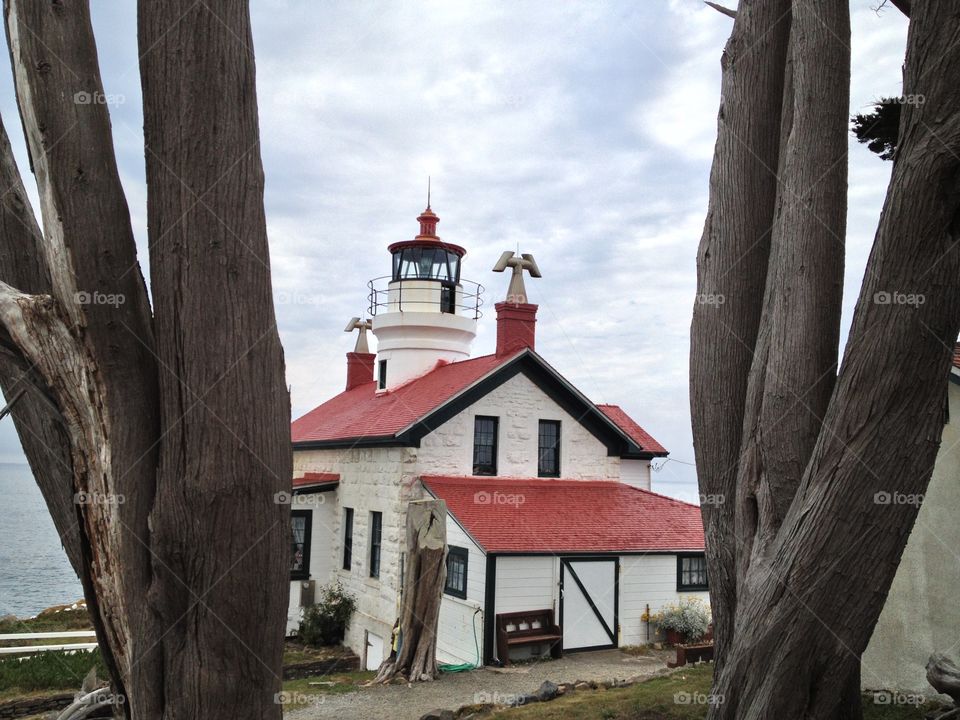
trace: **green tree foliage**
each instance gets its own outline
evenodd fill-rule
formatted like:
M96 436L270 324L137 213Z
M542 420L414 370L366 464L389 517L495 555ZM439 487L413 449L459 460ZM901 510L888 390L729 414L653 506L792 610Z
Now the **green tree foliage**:
M855 115L852 119L852 130L859 142L867 144L868 149L877 154L884 160L892 160L895 154L900 121L902 102L900 98L882 98L872 106L872 112Z

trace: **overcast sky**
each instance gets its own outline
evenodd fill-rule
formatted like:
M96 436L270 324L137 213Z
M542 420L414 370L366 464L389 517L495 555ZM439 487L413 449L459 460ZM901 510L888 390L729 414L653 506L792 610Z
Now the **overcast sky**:
M592 400L620 404L671 452L671 460L654 477L654 490L687 499L696 498L691 432L687 382L689 328L695 285L695 255L704 217L719 95L719 57L733 22L697 0L646 0L642 2L357 2L252 0L268 228L278 317L295 418L341 390L352 338L342 331L348 319L365 311L368 280L390 272L387 244L416 235L416 217L425 205L427 175L433 177L433 208L440 217L439 235L468 249L462 276L487 286L487 308L503 296L508 278L489 271L502 250L535 253L544 278L527 282L531 301L539 303L538 351ZM145 271L147 275L144 162L134 3L93 0L93 13L119 163ZM895 9L875 10L879 0L853 0L853 77L850 112L860 111L881 95L899 95L907 23ZM845 337L891 168L851 139L849 228L843 333ZM23 172L27 166L9 71L0 74L0 109ZM0 462L24 462L10 419L0 422ZM496 321L490 311L480 322L474 356L494 349Z

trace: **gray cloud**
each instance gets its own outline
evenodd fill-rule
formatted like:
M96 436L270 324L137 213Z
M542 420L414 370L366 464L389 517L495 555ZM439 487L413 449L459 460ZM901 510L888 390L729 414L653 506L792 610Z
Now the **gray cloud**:
M622 2L579 4L511 3L303 3L256 0L253 10L268 222L277 311L296 416L341 390L345 375L344 353L353 347L342 326L366 307L366 281L389 272L388 243L414 236L428 175L432 175L440 235L469 249L463 275L487 286L487 316L482 320L474 354L490 353L494 344L493 302L504 293L505 278L489 271L501 250L517 248L535 253L545 276L528 287L539 305L538 348L550 363L595 400L620 403L677 458L653 477L655 490L695 498L693 459L686 375L689 321L695 287L695 252L706 208L706 191L719 95L719 59L731 22L697 0L634 4ZM106 90L125 99L111 108L118 155L144 266L146 247L142 126L133 4L98 1L93 8ZM864 2L854 12L852 108L859 109L881 94L898 94L906 24L895 12L877 14ZM845 322L847 328L890 168L851 141L850 223ZM8 72L0 80L0 108L23 168L27 167ZM0 461L18 457L18 444L10 421L0 423Z

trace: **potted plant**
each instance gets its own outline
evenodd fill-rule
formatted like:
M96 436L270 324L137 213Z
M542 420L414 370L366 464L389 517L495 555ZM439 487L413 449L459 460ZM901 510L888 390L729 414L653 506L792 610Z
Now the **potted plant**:
M694 597L681 598L677 603L664 605L659 612L651 617L651 621L664 633L666 642L670 645L674 645L698 641L706 636L711 623L710 609L701 599Z
M339 645L343 640L346 628L352 615L356 608L356 597L345 591L339 580L322 588L319 602L304 609L303 617L298 632L299 639L306 645L315 646Z

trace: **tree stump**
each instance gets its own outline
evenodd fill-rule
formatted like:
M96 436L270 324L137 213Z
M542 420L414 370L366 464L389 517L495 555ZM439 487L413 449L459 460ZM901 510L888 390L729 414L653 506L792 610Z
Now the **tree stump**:
M939 653L934 653L929 659L926 666L927 674L927 679L931 686L939 692L950 696L956 705L960 707L960 668L944 655Z
M440 606L446 573L446 506L443 500L410 501L407 512L406 537L406 565L401 596L400 645L396 654L382 663L375 681L385 683L402 675L410 682L434 680L438 674L436 655L437 630Z

